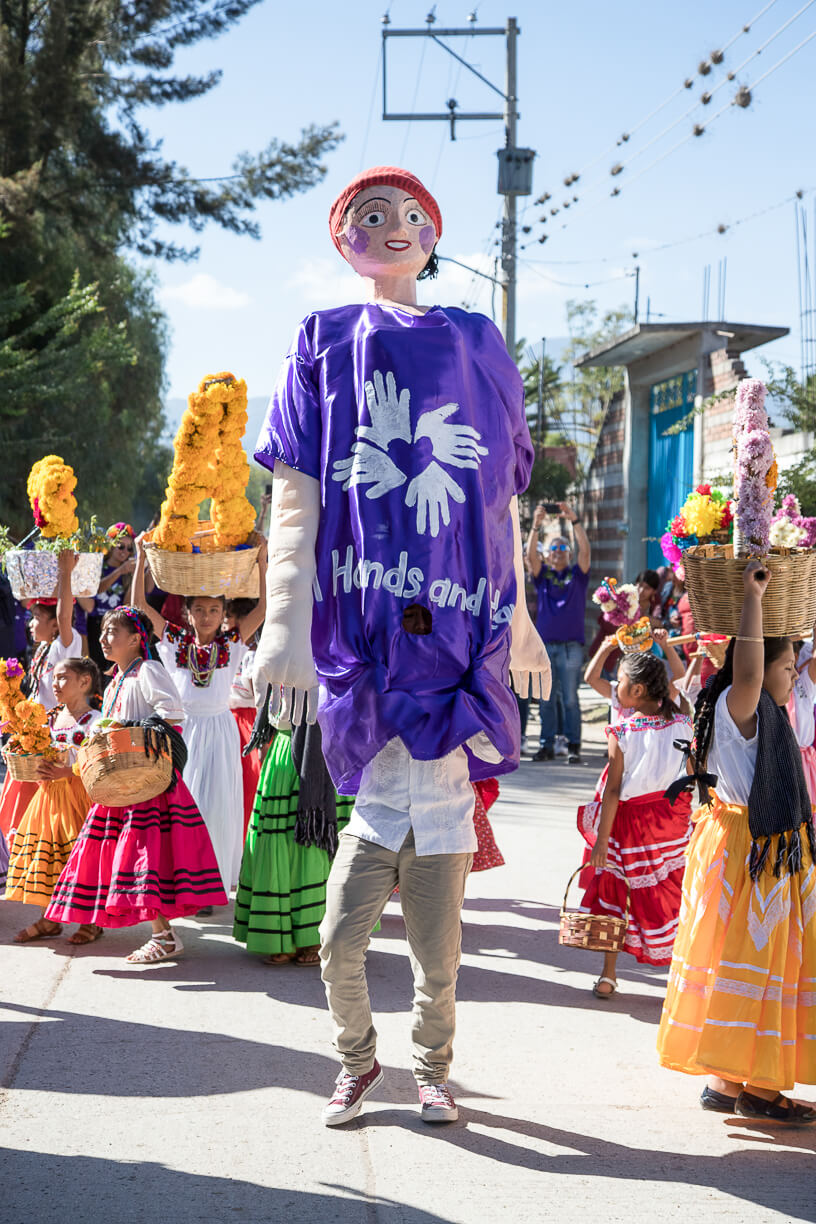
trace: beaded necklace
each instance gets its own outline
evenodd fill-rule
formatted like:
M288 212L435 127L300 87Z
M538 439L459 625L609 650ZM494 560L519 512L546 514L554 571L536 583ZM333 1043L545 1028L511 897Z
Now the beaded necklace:
M115 685L110 685L104 697L103 704L102 713L104 717L110 717L114 710L117 701L125 680L135 669L139 668L144 660L140 657L132 661L124 671L119 670L116 678Z
M199 661L199 650L204 651L207 647L198 648L194 635L187 648L187 663L193 679L194 686L204 688L210 685L217 663L219 647L216 639L209 645L208 656L206 662L203 667Z

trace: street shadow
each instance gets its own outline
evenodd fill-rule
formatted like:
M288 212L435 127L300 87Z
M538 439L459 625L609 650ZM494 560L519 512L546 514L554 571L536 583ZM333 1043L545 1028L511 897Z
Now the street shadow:
M458 1123L433 1129L433 1139L494 1162L563 1177L619 1179L629 1182L653 1182L702 1187L767 1209L793 1221L816 1222L816 1203L811 1192L813 1155L816 1151L816 1135L813 1127L757 1135L764 1145L715 1157L630 1146L547 1125L464 1107ZM412 1125L398 1110L365 1113L352 1124L361 1129ZM571 1151L546 1154L493 1133L499 1130ZM412 1124L417 1134L424 1135L430 1130L417 1117ZM713 1125L733 1126L734 1119L712 1119ZM469 1128L474 1124L488 1129L488 1135ZM434 1161L441 1159L437 1148Z
M119 1224L140 1224L155 1218L170 1220L175 1224L189 1224L233 1218L245 1224L311 1224L322 1219L337 1224L368 1224L374 1218L389 1218L409 1224L455 1224L450 1218L377 1195L364 1194L346 1185L326 1185L327 1193L289 1188L275 1188L237 1179L182 1172L153 1161L102 1158L5 1149L2 1155L4 1186L0 1217L3 1224L37 1224L58 1219L64 1224L86 1224L91 1219L115 1221Z

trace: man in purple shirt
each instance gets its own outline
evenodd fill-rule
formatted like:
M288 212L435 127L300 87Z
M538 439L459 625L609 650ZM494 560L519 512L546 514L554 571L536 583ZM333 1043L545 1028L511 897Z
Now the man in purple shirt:
M578 691L583 660L585 635L584 622L591 553L588 537L576 514L567 503L559 503L560 514L571 522L578 551L576 563L570 564L570 544L563 536L555 535L548 540L543 557L540 551L539 532L547 513L542 504L536 508L527 544L527 561L537 589L537 608L536 627L547 648L552 670L552 686L549 698L540 702L541 732L539 749L533 759L537 761L553 760L557 724L557 703L560 696L563 707L564 729L568 744L568 762L580 763L581 719Z

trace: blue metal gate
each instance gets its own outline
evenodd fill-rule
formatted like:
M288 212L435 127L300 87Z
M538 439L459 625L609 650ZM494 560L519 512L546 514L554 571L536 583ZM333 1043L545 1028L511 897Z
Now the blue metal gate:
M692 370L654 385L650 389L650 434L648 500L648 533L647 563L652 569L666 563L659 542L668 522L678 511L692 487L693 473L693 429L691 425L679 433L666 436L666 430L686 416L694 406L697 384L697 370Z

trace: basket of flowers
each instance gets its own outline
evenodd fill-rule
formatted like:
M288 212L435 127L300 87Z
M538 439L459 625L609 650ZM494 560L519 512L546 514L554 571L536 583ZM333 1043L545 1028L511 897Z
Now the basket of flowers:
M685 549L700 543L729 543L733 535L733 510L732 503L721 490L714 488L709 484L699 484L687 497L679 512L667 525L667 529L660 541L663 554L669 564L673 566L681 564Z
M616 631L616 637L620 646L624 653L642 653L650 650L653 644L652 625L648 616L644 616L632 624L620 625Z
M16 659L0 659L0 730L7 738L2 753L9 775L13 780L23 782L40 782L39 765L44 761L63 764L67 763L67 751L57 749L52 742L45 709L39 702L26 699L22 691L23 669Z
M227 372L206 377L188 400L188 406L175 439L174 461L158 526L145 537L146 556L155 581L164 590L172 594L240 597L258 595L257 557L261 538L255 530L256 511L245 495L250 469L241 441L247 422L246 383ZM199 507L206 498L211 498L210 520L199 520Z
M736 517L733 541L727 544L699 543L683 550L686 583L695 625L699 631L734 636L738 631L744 592L742 574L750 558L760 558L773 578L763 598L763 632L765 636L809 637L816 615L816 550L812 546L815 534L805 522L797 523L796 505L787 499L779 513L774 516L774 495L777 478L777 468L764 405L766 390L761 381L748 379L741 381L736 397L734 432L736 455L735 487Z
M95 518L80 526L76 513L76 501L73 494L77 482L72 468L58 455L48 455L33 465L28 479L27 490L35 524L34 530L26 539L37 536L32 549L14 546L5 529L0 529L0 556L15 598L21 602L56 598L58 574L58 552L69 548L79 556L71 577L73 597L93 597L98 590L106 550L111 542L97 526Z
M173 778L173 759L169 742L140 726L124 726L104 720L94 726L93 733L77 750L77 767L84 786L92 802L115 807L131 806L153 798L167 790Z

